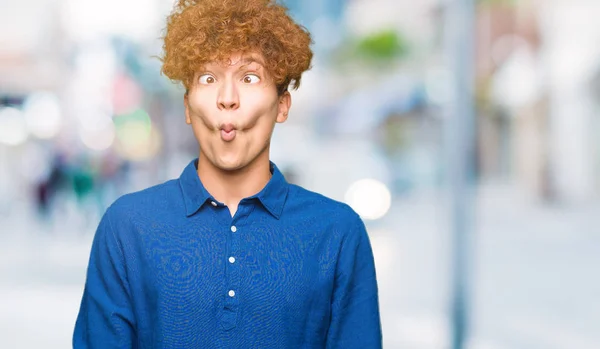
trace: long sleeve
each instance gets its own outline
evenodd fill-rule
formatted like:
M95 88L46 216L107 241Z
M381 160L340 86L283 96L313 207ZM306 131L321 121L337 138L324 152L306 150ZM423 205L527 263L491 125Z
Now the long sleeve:
M327 349L339 348L350 349L354 348L367 349L377 349L382 347L382 337L378 298L378 292L373 253L365 227L361 219L356 216L356 220L342 245L338 262L333 296L331 321L327 339Z
M122 250L115 237L107 212L102 218L95 235L91 250L84 291L78 316L76 321L73 338L73 345L74 349L83 348L135 348L135 324L130 299L124 265L124 258Z

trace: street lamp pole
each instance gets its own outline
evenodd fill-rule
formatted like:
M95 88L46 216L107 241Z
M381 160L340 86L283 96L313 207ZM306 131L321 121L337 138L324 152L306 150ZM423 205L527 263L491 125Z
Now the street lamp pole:
M452 349L464 349L469 332L469 311L471 263L473 240L472 220L473 204L472 194L474 147L474 130L475 126L474 111L474 18L475 0L448 0L446 10L446 47L447 61L451 74L451 95L445 127L447 146L447 161L450 207L449 213L452 248L452 265L451 306Z

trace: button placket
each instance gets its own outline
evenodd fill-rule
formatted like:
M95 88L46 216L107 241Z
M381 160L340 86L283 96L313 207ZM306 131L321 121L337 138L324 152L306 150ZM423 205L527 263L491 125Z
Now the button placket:
M230 237L229 241L231 242L229 257L227 255L228 267L230 270L230 281L229 279L230 290L234 291L234 295L242 290L237 289L239 288L239 268L241 267L239 262L236 258L239 254L239 230L235 224L232 224L230 228ZM237 295L234 297L229 294L231 298L238 298Z
M228 236L227 240L228 242L227 255L224 256L227 270L226 275L227 278L226 283L227 287L224 291L224 307L221 313L221 327L225 330L229 330L237 326L237 315L241 296L243 299L243 290L239 289L240 274L239 269L242 265L241 260L238 259L239 253L240 228L241 222L247 215L252 206L242 203L238 207L238 211L231 221L227 232Z
M244 290L240 288L240 280L241 270L244 266L244 259L239 257L244 253L240 251L241 241L241 237L245 232L243 222L252 212L256 205L255 201L243 199L240 203L237 211L230 223L227 240L228 242L227 256L222 257L228 260L225 262L227 271L226 276L227 278L226 283L227 287L224 291L224 308L221 314L221 327L225 330L229 330L235 327L237 322L237 315L240 303L244 296Z

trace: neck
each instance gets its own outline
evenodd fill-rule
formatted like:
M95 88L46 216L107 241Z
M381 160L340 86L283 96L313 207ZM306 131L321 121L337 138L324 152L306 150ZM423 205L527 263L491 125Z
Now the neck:
M227 205L232 216L234 216L240 201L245 198L256 194L262 190L270 180L271 176L268 151L266 151L248 165L238 170L228 171L220 169L215 166L200 152L197 172L202 183L206 190L217 200Z

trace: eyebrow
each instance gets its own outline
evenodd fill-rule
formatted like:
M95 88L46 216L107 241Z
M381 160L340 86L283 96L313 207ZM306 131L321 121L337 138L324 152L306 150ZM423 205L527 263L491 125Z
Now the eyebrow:
M264 66L264 65L261 60L258 59L253 57L245 57L240 60L241 65L240 65L238 69L241 69L253 63L255 63L259 65L262 69Z
M238 71L243 69L249 65L253 63L255 63L259 65L259 69L261 70L265 70L264 64L262 60L259 58L251 56L247 56L240 59L235 63L237 64L241 64L237 68L236 70ZM212 64L214 63L209 63L205 65L204 65L202 69L207 69L207 66ZM222 66L223 68L223 65L219 64L217 64L217 66ZM233 66L232 62L230 62L230 66Z

